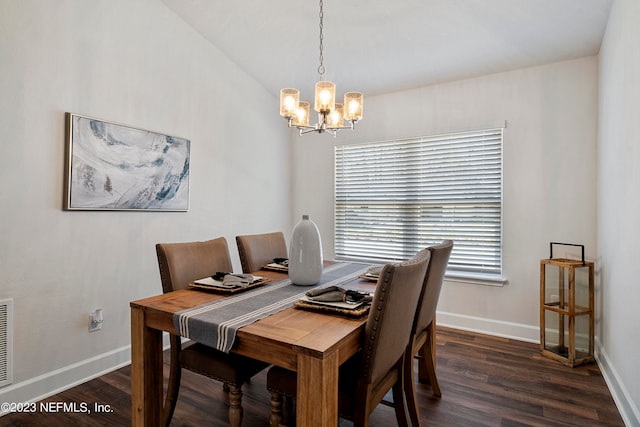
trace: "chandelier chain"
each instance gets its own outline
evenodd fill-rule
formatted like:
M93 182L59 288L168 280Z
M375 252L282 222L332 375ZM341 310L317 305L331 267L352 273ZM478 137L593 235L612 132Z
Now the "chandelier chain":
M319 3L320 7L319 18L320 18L319 25L320 32L319 41L319 62L320 64L318 68L318 72L321 76L321 80L324 80L324 76L325 70L323 63L323 0L320 0Z

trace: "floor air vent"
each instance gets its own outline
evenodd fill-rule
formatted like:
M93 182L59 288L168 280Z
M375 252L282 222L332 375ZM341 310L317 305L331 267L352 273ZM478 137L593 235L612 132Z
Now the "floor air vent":
M13 380L12 351L12 344L13 338L12 334L13 310L13 299L6 299L4 300L0 300L0 387L1 387L11 384Z

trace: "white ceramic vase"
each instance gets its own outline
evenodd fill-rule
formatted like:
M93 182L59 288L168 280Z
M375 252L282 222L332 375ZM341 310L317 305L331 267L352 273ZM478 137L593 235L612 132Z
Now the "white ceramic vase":
M292 283L297 285L306 286L314 285L319 283L322 273L323 261L321 240L319 230L314 222L310 220L308 215L303 215L301 221L297 223L292 232L289 250L289 262L288 271L289 277Z

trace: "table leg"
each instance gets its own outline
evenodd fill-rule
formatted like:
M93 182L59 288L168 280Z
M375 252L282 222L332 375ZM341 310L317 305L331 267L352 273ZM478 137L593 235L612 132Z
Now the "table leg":
M298 426L313 427L336 427L338 418L338 376L339 364L337 354L333 354L321 359L304 354L298 356L297 394L296 405L296 418Z
M162 332L145 326L145 315L144 310L132 307L131 312L131 355L132 359L131 374L132 409L132 426L151 426L156 427L161 424L163 375L162 366Z

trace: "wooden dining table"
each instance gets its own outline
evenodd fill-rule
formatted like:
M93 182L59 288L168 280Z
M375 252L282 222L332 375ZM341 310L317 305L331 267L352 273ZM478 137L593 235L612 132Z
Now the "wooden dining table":
M338 418L338 367L356 353L360 347L367 315L354 318L334 314L304 310L292 306L239 329L231 352L253 358L297 372L296 421L299 426L316 427L336 426ZM132 426L157 426L161 424L163 393L163 379L162 332L178 334L174 326L173 317L175 313L223 298L228 295L194 289L184 289L131 302L131 320L132 364L131 376L132 396ZM373 292L377 283L354 277L344 288ZM266 286L288 278L286 273L261 270L255 274L270 280Z

